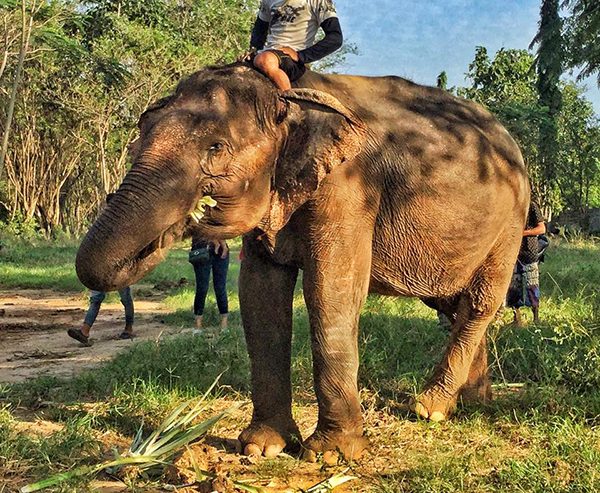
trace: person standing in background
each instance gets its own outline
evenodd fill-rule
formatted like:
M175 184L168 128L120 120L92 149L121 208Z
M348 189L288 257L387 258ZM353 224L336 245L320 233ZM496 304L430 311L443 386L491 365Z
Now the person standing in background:
M85 345L89 345L89 338L91 329L96 319L102 303L106 296L106 292L96 291L92 290L90 296L90 304L81 327L76 329L72 328L68 329L67 334L72 338L80 342ZM125 310L125 326L123 331L118 335L118 339L132 339L134 336L133 330L134 314L134 309L133 300L130 287L126 287L119 291L120 298Z
M203 317L211 270L213 275L213 286L220 315L219 332L227 328L228 322L228 301L226 285L229 262L229 249L227 243L222 240L207 240L193 234L192 239L192 245L188 259L194 268L196 283L193 311L195 316L195 331L205 330Z
M514 317L513 323L518 326L524 325L519 309L526 305L532 309L534 323L539 323L539 305L540 299L539 276L539 243L538 236L546 233L546 228L542 214L538 205L532 200L529 209L521 246L511 282L507 296L507 306L513 309Z

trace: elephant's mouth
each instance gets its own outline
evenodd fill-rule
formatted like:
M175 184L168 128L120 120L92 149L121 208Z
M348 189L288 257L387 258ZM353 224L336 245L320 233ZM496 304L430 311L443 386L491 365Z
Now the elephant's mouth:
M116 268L116 275L114 281L115 286L125 286L131 284L132 280L136 280L141 278L148 272L158 265L163 260L173 244L184 236L187 223L187 218L171 226L165 230L152 241L138 251L138 253L129 258L124 258Z
M129 259L124 259L118 270L123 276L139 278L152 269L163 260L173 244L183 238L185 233L189 231L191 227L200 223L207 213L207 208L214 208L218 203L208 195L203 195L194 208L186 217L172 225L163 231L153 240L138 251L138 253Z

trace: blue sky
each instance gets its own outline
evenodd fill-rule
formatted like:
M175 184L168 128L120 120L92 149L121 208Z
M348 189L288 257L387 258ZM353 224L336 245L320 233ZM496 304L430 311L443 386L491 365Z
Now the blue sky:
M476 46L485 46L492 57L499 48L527 48L538 28L540 0L335 0L345 38L358 46L360 56L349 56L342 72L365 75L400 75L422 84L435 85L437 75L443 70L447 72L449 85L467 85L464 76L469 64L473 60ZM596 113L600 115L600 94L594 78L583 82L588 88L588 97L594 104Z

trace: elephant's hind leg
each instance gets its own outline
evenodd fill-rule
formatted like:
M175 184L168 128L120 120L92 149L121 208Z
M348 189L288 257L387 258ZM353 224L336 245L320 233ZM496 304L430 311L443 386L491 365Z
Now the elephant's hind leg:
M251 365L253 413L251 424L239 436L245 455L263 455L273 458L285 448L292 449L299 446L301 439L299 431L292 417L291 406L291 377L290 373L293 295L298 269L276 264L266 257L257 241L244 239L245 260L241 264L239 292L241 313Z
M475 276L471 286L460 296L456 318L453 324L448 346L442 360L422 393L418 395L413 403L413 409L419 415L433 421L440 421L445 419L452 413L459 397L469 401L484 401L490 398L491 392L488 377L486 331L505 295L511 273L511 267L507 261L512 256L504 253L496 256L491 255Z

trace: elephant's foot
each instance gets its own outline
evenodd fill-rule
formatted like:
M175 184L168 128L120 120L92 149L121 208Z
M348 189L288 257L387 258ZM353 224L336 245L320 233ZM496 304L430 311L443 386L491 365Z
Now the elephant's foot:
M303 444L303 458L310 462L316 462L317 458L317 454L322 453L323 461L329 465L333 465L337 463L341 455L347 461L358 459L369 446L369 440L360 432L345 432L341 431L331 432L323 432L316 430Z
M410 407L414 413L423 418L436 422L442 421L448 418L452 413L456 406L456 398L443 398L433 387L426 390L411 400Z
M258 456L263 455L268 458L272 458L276 456L285 449L291 451L296 451L300 448L301 438L300 433L296 424L291 417L286 419L272 419L267 421L259 422L254 421L241 433L239 437L244 455L249 455Z

